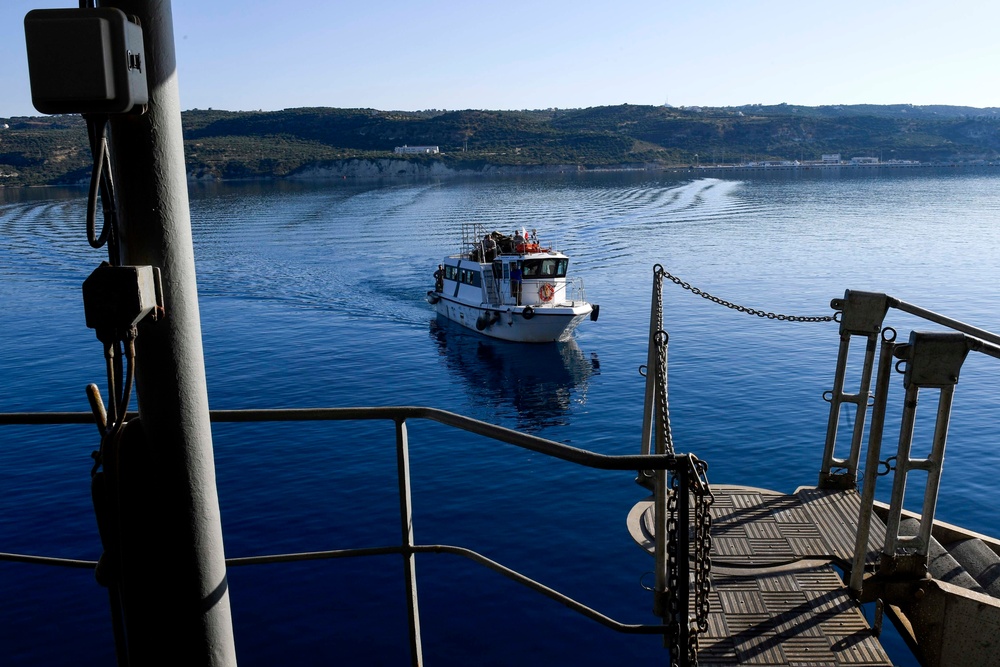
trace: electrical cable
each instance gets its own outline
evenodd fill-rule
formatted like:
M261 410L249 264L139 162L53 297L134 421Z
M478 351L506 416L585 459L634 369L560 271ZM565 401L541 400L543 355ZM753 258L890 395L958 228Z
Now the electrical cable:
M133 387L135 375L135 339L137 336L137 328L134 326L130 328L127 337L127 346L125 350L125 355L127 370L125 374L125 381L120 403L121 406L119 423L115 427L115 432L120 432L127 418L128 409Z
M104 246L111 231L106 219L99 237L96 233L96 215L97 199L100 188L107 147L106 140L107 122L105 118L102 122L94 118L86 117L93 159L93 163L88 194L87 219L87 235L89 244L95 249Z
M120 238L118 225L117 206L113 177L111 155L107 142L107 138L105 135L104 148L104 159L100 190L103 211L105 218L105 226L109 228L109 232L107 240L108 248L108 261L113 266L121 266L121 255L119 251L119 242Z
M105 433L112 431L118 419L118 407L119 403L117 389L120 385L116 381L116 376L114 359L117 343L109 341L105 345L105 355L108 384L109 400L107 410L107 422Z

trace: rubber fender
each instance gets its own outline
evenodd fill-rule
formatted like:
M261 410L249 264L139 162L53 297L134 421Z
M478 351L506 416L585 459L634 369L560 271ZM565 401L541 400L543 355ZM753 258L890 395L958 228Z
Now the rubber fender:
M946 549L971 576L993 597L1000 597L1000 556L993 551L980 538L973 538L956 541L945 545Z
M485 314L478 317L476 321L476 327L478 331L483 331L488 325L488 318Z
M440 295L433 291L427 291L427 298L428 302L432 305L437 304L440 300Z
M600 310L600 306L598 304L594 304L591 311L590 316L590 320L596 322L598 319Z
M522 312L522 315L525 320L529 320L533 318L535 314L534 309L530 306L525 306Z

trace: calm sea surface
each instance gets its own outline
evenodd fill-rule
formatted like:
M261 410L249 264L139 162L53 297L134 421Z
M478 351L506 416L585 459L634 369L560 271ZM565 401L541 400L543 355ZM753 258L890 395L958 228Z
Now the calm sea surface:
M993 172L846 173L710 178L697 174L603 174L379 185L272 183L193 185L190 192L210 400L213 408L424 405L452 411L595 451L616 454L638 452L652 266L657 263L703 290L748 307L796 315L830 315L829 301L849 289L880 291L994 331L1000 330L1000 175ZM641 581L653 564L626 533L625 514L645 494L627 474L591 472L432 424L410 423L416 540L473 548L625 623L656 622ZM666 327L670 333L670 402L676 447L709 461L711 482L753 485L788 492L817 480L838 339L836 325L766 321L723 308L666 284ZM398 541L392 425L216 425L214 439L227 556L386 545ZM83 190L0 189L0 408L2 412L88 410L83 387L104 377L101 346L84 324L80 285L104 256L85 242ZM231 568L228 575L241 665L395 665L407 662L406 613L399 558ZM425 654L429 665L666 664L666 654L655 638L620 636L463 559L430 554L417 559ZM423 298L440 257L457 249L462 220L509 232L523 224L572 258L571 270L584 278L589 299L601 305L601 320L582 324L571 343L530 347L494 342L437 321ZM99 441L94 427L0 427L0 551L95 559L101 551L89 496L90 454ZM89 572L0 562L0 662L6 665L106 665L114 662L106 595ZM955 404L938 516L983 532L1000 535L995 479L1000 468L997 364L973 355L965 365ZM914 320L891 312L887 322L906 336ZM915 664L888 638L898 664ZM893 389L897 411L902 393L898 379Z

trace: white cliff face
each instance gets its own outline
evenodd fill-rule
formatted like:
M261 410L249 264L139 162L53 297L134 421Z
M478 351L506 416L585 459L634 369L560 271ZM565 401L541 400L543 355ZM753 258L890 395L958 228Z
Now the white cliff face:
M586 171L585 167L578 165L521 166L482 164L465 168L453 168L440 161L419 161L385 158L381 159L350 159L318 163L303 168L287 176L275 177L296 180L359 180L405 178L440 178L460 176L558 173ZM223 180L217 174L207 171L188 171L189 181L206 181ZM628 168L638 168L634 164Z
M426 176L444 176L458 173L438 161L427 164L405 160L387 159L370 160L350 159L319 164L302 169L288 176L288 178L305 180L338 178L361 179Z
M485 165L477 168L459 169L452 168L439 161L421 162L391 159L364 160L358 159L350 159L307 167L286 177L290 179L367 179L421 177L440 177L494 174L549 173L580 170L576 165L518 166Z

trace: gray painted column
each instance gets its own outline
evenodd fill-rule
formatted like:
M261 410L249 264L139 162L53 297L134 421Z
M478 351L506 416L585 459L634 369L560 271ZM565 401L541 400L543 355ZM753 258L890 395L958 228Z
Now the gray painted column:
M144 34L145 62L150 98L147 114L112 117L110 135L124 263L161 267L166 317L157 323L142 322L137 340L136 391L142 429L126 428L122 453L123 513L121 519L123 600L131 665L160 664L222 666L236 664L205 376L180 112L170 0L107 0L101 6L116 7L140 20Z

